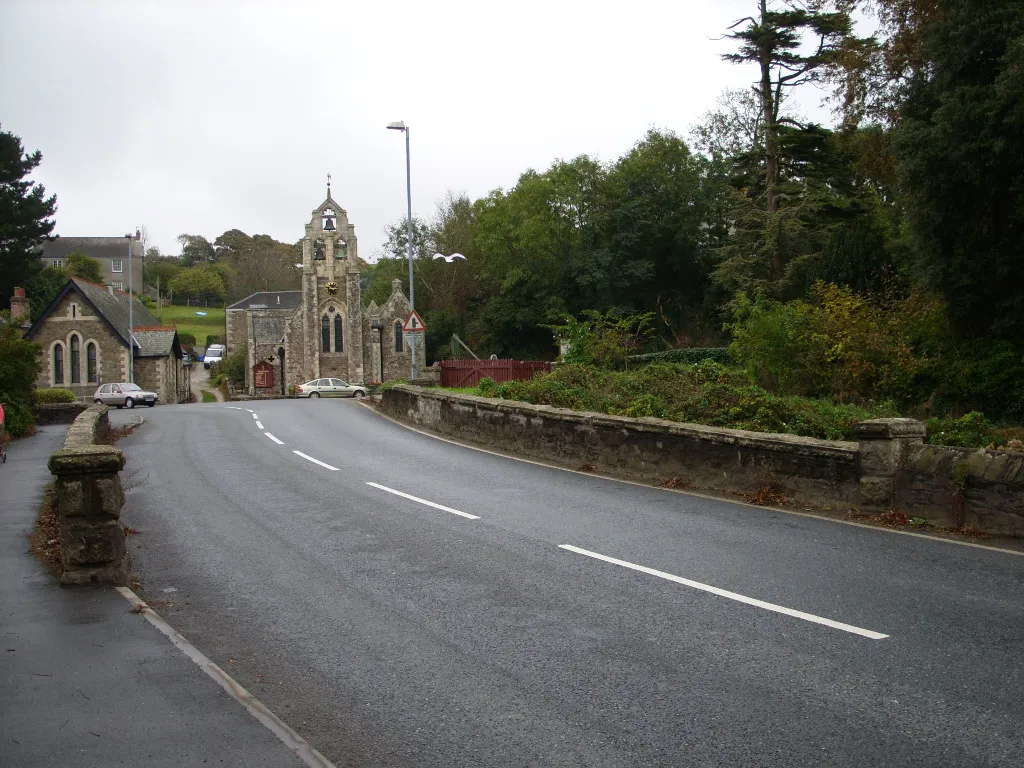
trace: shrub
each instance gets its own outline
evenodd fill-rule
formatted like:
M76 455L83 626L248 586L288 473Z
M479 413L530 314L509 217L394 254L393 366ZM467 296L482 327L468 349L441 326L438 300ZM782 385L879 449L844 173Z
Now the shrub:
M211 334L207 335L205 344L207 348L212 344L222 343L220 335Z
M245 386L246 370L248 359L248 352L246 348L241 347L224 359L218 366L218 372L236 387Z
M47 389L37 389L35 392L35 402L41 404L68 403L72 403L77 401L77 397L73 391L65 388L49 388Z
M691 364L706 360L711 360L727 366L733 362L732 356L728 347L689 347L631 356L628 360L632 364L641 365L659 362L664 363L684 363Z
M959 418L932 418L927 422L928 442L932 444L973 448L983 447L993 443L1000 444L1002 440L995 430L994 425L986 419L983 413L977 411L973 411Z
M196 343L196 339L194 335L195 334L182 332L179 331L178 334L179 342L183 347L188 346L194 346Z
M492 379L488 377L482 377L477 387L479 394L485 397L495 397L495 393L497 388L497 383Z
M9 319L9 314L5 312L0 319L0 403L4 404L6 429L13 437L25 434L31 429L34 419L31 407L35 391L35 383L41 369L40 345L23 340L21 328L5 320Z

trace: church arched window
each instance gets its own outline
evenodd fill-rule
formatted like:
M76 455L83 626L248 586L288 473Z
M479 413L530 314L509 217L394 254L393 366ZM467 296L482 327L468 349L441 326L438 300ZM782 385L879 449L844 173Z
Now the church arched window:
M81 384L80 354L80 340L77 334L72 334L70 341L70 350L71 384Z
M394 325L394 333L395 341L394 345L395 351L399 353L403 352L403 336L402 323L397 321Z
M344 347L343 340L343 321L340 314L334 316L334 352L343 352Z
M60 343L55 343L53 350L53 380L54 384L64 384L64 346Z
M97 348L95 342L89 342L86 349L87 363L87 381L90 383L95 383L98 381L97 374Z
M330 352L330 320L328 316L324 315L321 322L322 350L324 352Z

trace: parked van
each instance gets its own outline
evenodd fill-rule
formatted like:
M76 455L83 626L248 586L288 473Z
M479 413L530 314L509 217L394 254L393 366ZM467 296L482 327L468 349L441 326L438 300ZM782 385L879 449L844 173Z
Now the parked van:
M204 368L209 369L214 364L222 362L222 361L226 354L226 346L219 344L212 344L207 349L203 358Z

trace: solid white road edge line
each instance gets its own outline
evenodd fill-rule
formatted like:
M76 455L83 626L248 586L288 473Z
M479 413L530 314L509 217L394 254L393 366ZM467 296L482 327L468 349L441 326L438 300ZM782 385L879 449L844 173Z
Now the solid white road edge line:
M283 445L283 441L280 440L270 433L268 432L264 432L265 435L274 442L279 445Z
M743 603L865 637L877 640L887 638L888 635L850 625L815 615L777 605L681 577L644 566L621 560L570 545L562 544L559 548L651 575Z
M264 427L260 421L258 420L255 422L258 429L262 430L265 428Z
M339 471L339 468L333 466L305 454L297 450L294 450L293 453L311 462L333 471Z
M241 410L245 410L244 408L232 406L223 406L227 409Z
M143 613L146 619L163 634L180 650L224 689L226 693L242 705L252 716L269 730L307 765L313 768L335 768L334 764L329 761L268 708L182 636L153 611L128 587L116 587L118 592Z
M439 504L372 482L367 482L366 484L377 489L438 509L472 520L480 519L481 517L467 513Z

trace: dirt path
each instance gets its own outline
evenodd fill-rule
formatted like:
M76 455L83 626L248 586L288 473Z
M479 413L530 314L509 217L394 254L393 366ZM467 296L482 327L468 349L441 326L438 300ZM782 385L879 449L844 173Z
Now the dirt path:
M201 392L210 392L217 402L224 402L225 398L222 392L210 384L210 370L203 367L202 363L197 362L192 366L191 380L193 391L197 393L201 402L202 397Z

